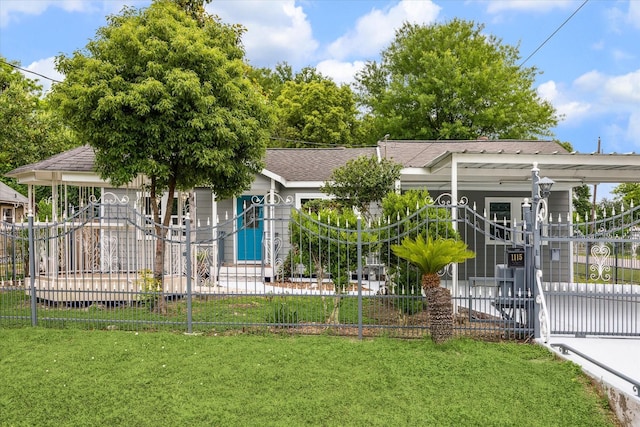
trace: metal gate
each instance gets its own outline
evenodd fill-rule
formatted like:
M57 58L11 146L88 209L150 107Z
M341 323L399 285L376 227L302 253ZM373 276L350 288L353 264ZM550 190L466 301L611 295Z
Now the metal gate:
M442 286L451 292L455 334L494 339L533 337L538 323L536 297L531 266L533 240L526 224L486 217L462 200L453 201L447 194L418 201L386 217L380 213L370 218L359 217L354 212L336 215L328 211L296 209L291 200L272 194L252 199L237 216L209 224L205 218L191 219L185 211L182 221L157 236L155 226L125 198L94 201L88 206L61 222L21 224L13 233L3 229L3 275L7 276L0 291L0 318L49 325L63 325L73 322L99 327L137 328L182 327L189 330L243 329L256 327L285 328L307 332L334 330L343 333L421 336L430 332L419 271L394 255L392 246L418 234L463 240L477 257L439 271ZM260 235L251 237L261 245L254 252L259 260L235 262L238 239L245 235L243 227L260 230ZM162 260L163 284L158 288L154 276L158 240L164 242ZM159 298L172 305L163 317L148 311Z
M559 218L546 224L542 236L542 252L545 266L544 275L544 291L547 301L551 333L581 336L640 336L640 207L633 207L617 214L614 209L608 217L584 222L578 215L572 222L567 218Z

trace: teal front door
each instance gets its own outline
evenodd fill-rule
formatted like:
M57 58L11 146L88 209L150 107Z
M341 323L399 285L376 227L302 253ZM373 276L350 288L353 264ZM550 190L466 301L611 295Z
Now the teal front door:
M263 230L264 226L263 222L263 206L252 205L252 196L242 196L237 199L236 211L238 216L237 221L237 235L238 261L258 261L262 259L262 248Z

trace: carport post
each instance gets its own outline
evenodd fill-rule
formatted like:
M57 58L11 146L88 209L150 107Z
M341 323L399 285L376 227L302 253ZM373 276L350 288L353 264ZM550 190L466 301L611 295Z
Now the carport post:
M36 252L34 237L34 222L33 211L29 208L28 217L28 229L29 251L29 272L30 280L31 312L31 316L32 326L37 326L37 302L35 284L35 274Z
M184 220L185 234L185 252L186 274L187 321L187 333L193 333L192 305L192 264L191 241L191 224L189 211L187 213Z
M357 299L358 309L358 339L362 341L363 335L363 307L362 284L362 219L360 213L358 213L357 218L357 271L358 293Z

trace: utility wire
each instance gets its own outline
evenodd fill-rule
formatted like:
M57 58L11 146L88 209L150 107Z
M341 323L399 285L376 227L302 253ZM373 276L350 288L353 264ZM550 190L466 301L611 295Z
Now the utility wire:
M574 17L586 4L589 0L585 0L565 21L549 36L524 60L520 63L519 67L521 67L532 57L552 38L558 33L560 29Z
M7 65L23 72L30 73L38 76L51 81L52 82L57 83L61 83L61 81L54 79L42 74L24 68L11 63L7 62L3 60L0 60L0 63Z
M273 136L269 138L274 141L290 142L305 145L310 145L319 146L319 148L334 148L345 147L345 144L321 143L313 142L301 140L276 137ZM356 144L354 145L348 145L349 148L365 148L376 147L376 145L366 144Z

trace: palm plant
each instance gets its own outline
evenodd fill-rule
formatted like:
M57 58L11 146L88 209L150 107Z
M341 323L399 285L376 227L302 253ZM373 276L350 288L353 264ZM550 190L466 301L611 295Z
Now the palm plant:
M475 257L474 251L469 250L463 241L446 238L434 239L430 237L425 238L419 234L416 239L406 237L400 245L394 245L390 248L399 257L408 261L419 269L422 275L421 283L427 300L427 308L430 324L431 336L433 341L439 343L446 341L453 335L453 317L451 299L451 295L448 289L440 287L440 277L437 273L449 264L463 262L467 259Z

